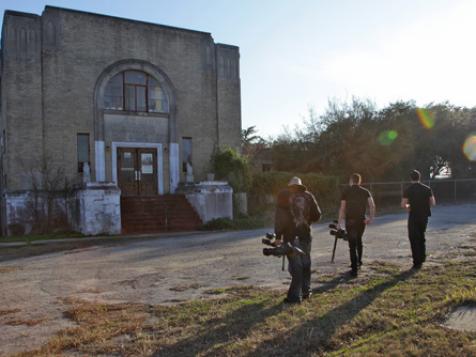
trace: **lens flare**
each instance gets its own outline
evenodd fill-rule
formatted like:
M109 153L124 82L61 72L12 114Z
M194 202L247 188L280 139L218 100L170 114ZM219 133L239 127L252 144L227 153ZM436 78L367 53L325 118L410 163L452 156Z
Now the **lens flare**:
M398 132L394 130L385 130L380 133L378 137L378 140L381 145L387 146L392 144L398 136Z
M420 122L424 128L429 129L433 128L434 124L435 126L435 121L434 117L432 113L426 109L421 108L417 108L416 111L417 114Z
M469 161L476 161L476 134L471 134L473 135L468 136L463 145L463 152Z

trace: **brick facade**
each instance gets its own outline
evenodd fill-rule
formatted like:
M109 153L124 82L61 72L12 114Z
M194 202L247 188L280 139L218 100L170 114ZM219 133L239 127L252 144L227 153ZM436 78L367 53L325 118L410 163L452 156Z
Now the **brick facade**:
M55 189L81 182L77 161L77 133L90 134L90 163L92 181L113 181L113 143L132 143L161 144L163 187L165 193L173 191L176 185L173 176L178 174L181 182L186 179L180 164L182 137L193 138L193 172L196 181L205 180L210 168L210 158L216 146L240 147L241 116L239 62L239 49L235 46L216 44L209 33L189 30L47 6L41 15L5 11L2 30L1 53L0 143L1 147L2 231L7 234L9 222L5 199L7 195L45 189L46 176L51 181L50 186ZM157 79L169 97L170 111L167 117L149 113L116 112L103 109L104 89L109 79L116 74L127 69L142 71Z

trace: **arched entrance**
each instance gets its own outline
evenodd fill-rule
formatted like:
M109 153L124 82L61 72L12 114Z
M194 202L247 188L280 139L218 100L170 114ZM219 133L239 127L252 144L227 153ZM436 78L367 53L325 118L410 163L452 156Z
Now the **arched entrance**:
M164 72L152 64L141 60L130 59L117 62L106 68L97 80L94 97L94 130L95 148L93 177L98 181L112 181L120 187L123 196L150 196L166 193L173 193L178 185L179 179L178 147L176 135L176 108L174 90L171 82Z

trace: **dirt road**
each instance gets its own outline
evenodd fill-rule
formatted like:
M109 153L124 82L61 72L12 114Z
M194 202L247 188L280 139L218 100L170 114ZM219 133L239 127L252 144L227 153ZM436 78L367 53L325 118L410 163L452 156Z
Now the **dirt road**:
M260 240L266 230L238 232L207 233L169 238L153 239L117 244L97 246L7 261L0 264L0 330L0 356L30 348L45 342L52 334L71 323L61 315L69 298L75 298L106 302L137 302L149 304L173 303L201 297L212 298L214 289L237 285L258 285L284 290L289 282L288 272L281 272L281 259L262 256ZM476 204L454 206L440 206L435 209L429 225L427 244L429 256L427 265L431 266L448 257L463 257L467 254L474 254L476 245ZM406 214L395 214L378 217L372 225L368 227L364 237L364 265L362 275L370 273L365 262L380 260L411 266L410 249L406 231ZM345 242L339 241L335 264L329 264L333 239L328 235L327 222L314 226L312 254L315 284L320 274L334 274L348 270L349 259Z

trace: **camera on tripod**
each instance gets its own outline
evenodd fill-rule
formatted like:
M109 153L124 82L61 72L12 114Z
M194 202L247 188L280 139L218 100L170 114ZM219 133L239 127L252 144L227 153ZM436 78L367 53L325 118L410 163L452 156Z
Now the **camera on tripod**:
M273 247L271 248L263 248L263 255L268 256L276 256L280 257L286 255L290 256L297 255L306 255L299 247L294 246L289 242L284 243L279 239L277 239L275 234L270 233L266 233L266 238L262 238L262 243L266 245Z
M333 223L329 224L330 234L331 235L336 237L336 239L342 239L345 241L349 240L348 239L348 236L346 230L338 227L338 221L334 220Z

